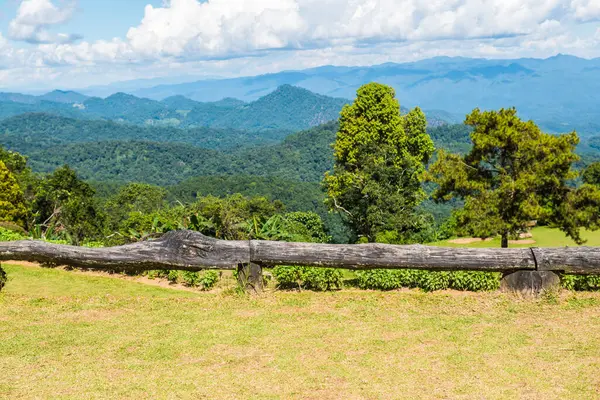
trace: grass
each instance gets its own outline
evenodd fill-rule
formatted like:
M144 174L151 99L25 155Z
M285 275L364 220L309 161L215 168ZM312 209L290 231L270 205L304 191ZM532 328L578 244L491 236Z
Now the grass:
M41 398L46 399L201 399L441 399L481 398L490 399L600 399L600 293L571 293L536 301L524 301L498 293L483 294L444 292L426 294L414 291L380 292L346 290L333 293L295 292L272 292L256 299L225 294L187 292L151 286L120 279L32 267L4 266L11 278L0 299L0 398L15 399Z
M512 244L508 247L553 247L578 246L573 240L569 238L562 232L560 230L546 227L536 227L531 230L533 237L531 238L537 242L534 244ZM450 243L447 241L438 242L433 244L438 246L457 247L472 247L477 248L500 247L500 238L498 237L492 240L467 244L462 244ZM582 236L587 242L583 245L590 246L600 246L600 231L584 231Z

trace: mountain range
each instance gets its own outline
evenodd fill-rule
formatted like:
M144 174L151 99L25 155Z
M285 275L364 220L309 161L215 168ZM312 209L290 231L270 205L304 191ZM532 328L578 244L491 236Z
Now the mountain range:
M337 119L343 106L352 101L341 98L335 98L314 93L308 90L289 85L282 85L270 93L254 101L246 102L233 98L226 98L212 102L198 102L181 95L172 96L159 101L119 92L106 98L88 97L76 92L56 91L40 96L34 96L15 93L0 93L0 119L16 116L27 113L44 113L81 120L105 120L142 126L168 126L182 128L212 128L252 132L283 131L292 132L310 128ZM431 125L455 122L455 118L447 113L436 111L426 111ZM403 112L409 111L402 107Z
M105 119L136 124L164 124L182 127L198 126L252 130L276 129L297 130L306 129L328 120L336 119L341 106L355 97L356 88L373 80L395 87L401 105L407 108L418 106L427 111L429 118L453 123L462 121L473 108L492 109L515 106L522 118L532 119L546 131L560 133L575 130L583 136L592 136L600 133L600 123L597 110L600 106L600 58L585 59L560 54L546 59L525 58L504 60L439 57L407 63L389 63L371 66L329 66L248 77L221 79L215 78L181 83L190 77L141 80L117 83L109 86L84 89L77 91L56 91L40 96L12 93L0 93L0 118L27 112L47 112L79 119ZM105 98L96 96L116 92Z
M375 81L393 86L402 105L411 108L415 106L430 110L443 110L454 118L460 120L474 108L491 109L515 106L522 117L533 120L545 129L552 132L563 132L575 130L584 135L598 134L600 130L597 111L600 105L600 58L584 59L560 54L546 59L534 59L528 58L503 60L439 57L408 63L388 63L380 65L359 67L329 66L248 77L206 80L177 84L165 84L131 90L130 94L159 100L170 96L181 95L197 101L214 101L229 97L247 101L253 101L270 93L278 87L287 84L303 88L319 94L338 98L353 99L357 88L363 84Z

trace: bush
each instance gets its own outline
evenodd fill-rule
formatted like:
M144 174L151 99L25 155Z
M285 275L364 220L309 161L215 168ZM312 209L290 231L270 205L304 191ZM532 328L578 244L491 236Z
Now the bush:
M2 291L2 290L6 284L7 280L8 280L7 276L5 272L0 265L0 291Z
M167 272L166 278L167 280L172 283L176 283L179 281L179 277L180 273L178 270L171 270Z
M453 289L467 291L487 291L499 289L501 274L497 273L473 272L462 271L454 272L434 272L419 270L395 270L373 269L375 270L361 271L357 272L357 282L359 287L363 289L392 290L402 288L419 288L426 291L432 291L448 289Z
M216 271L204 271L200 272L186 271L171 270L167 271L149 271L147 275L151 278L162 277L173 283L181 283L189 287L198 287L204 290L209 290L213 288L219 280L220 274Z
M450 273L451 279L451 288L464 291L491 291L499 289L502 276L502 273L495 273L471 271L459 271Z
M319 291L337 290L342 288L343 284L342 280L343 276L342 271L338 269L307 267L291 266L278 266L273 269L273 275L276 279L278 288L283 289L305 289Z
M17 231L3 227L0 227L0 242L12 241L16 241L25 239L25 236L21 233Z
M564 288L568 290L585 291L595 291L600 290L600 276L594 275L590 276L568 275L561 275L561 283Z
M216 271L204 271L201 275L199 282L203 290L209 290L213 288L219 280L220 276L220 274Z

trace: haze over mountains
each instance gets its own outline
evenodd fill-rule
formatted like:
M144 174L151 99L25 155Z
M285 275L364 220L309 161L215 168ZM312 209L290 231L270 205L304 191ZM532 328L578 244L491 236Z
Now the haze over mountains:
M375 81L388 84L396 88L399 100L404 107L419 106L428 111L428 117L459 123L472 108L493 109L515 106L523 118L532 119L547 131L560 133L576 129L582 136L590 136L600 132L597 111L600 105L600 59L584 59L571 56L558 55L547 59L494 60L440 57L402 64L391 63L367 67L325 67L230 79L215 79L184 83L156 85L158 79L127 82L103 88L82 89L81 93L56 91L42 96L33 96L10 93L0 95L0 118L32 111L50 112L79 119L106 119L137 124L169 124L182 127L201 126L249 130L264 129L305 129L336 118L342 104L354 98L356 89L364 83ZM121 91L104 99L89 97L108 90ZM80 109L65 106L68 102L81 104ZM296 88L308 89L310 93Z
M403 106L410 107L419 106L425 109L443 110L453 115L462 117L474 108L491 109L515 106L524 118L533 119L546 129L555 132L563 132L575 129L584 134L592 134L598 131L597 110L600 103L600 59L589 60L565 55L559 55L546 59L495 60L441 57L403 64L390 63L369 67L322 67L298 71L224 80L211 80L175 85L161 85L132 92L137 95L156 99L174 95L182 95L198 101L210 101L225 97L233 97L248 101L262 96L282 84L291 84L324 95L352 99L358 86L371 81L375 81L393 86Z

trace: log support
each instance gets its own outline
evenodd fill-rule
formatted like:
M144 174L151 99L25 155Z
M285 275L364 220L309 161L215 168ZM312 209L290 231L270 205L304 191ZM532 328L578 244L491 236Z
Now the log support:
M263 274L261 265L254 263L245 263L241 264L238 264L237 271L237 278L239 286L241 289L248 293L254 294L258 294L262 292L264 288Z
M535 297L539 296L546 291L552 291L560 289L560 277L555 273L551 271L517 271L513 272L505 273L501 282L501 291L522 295L526 297Z

